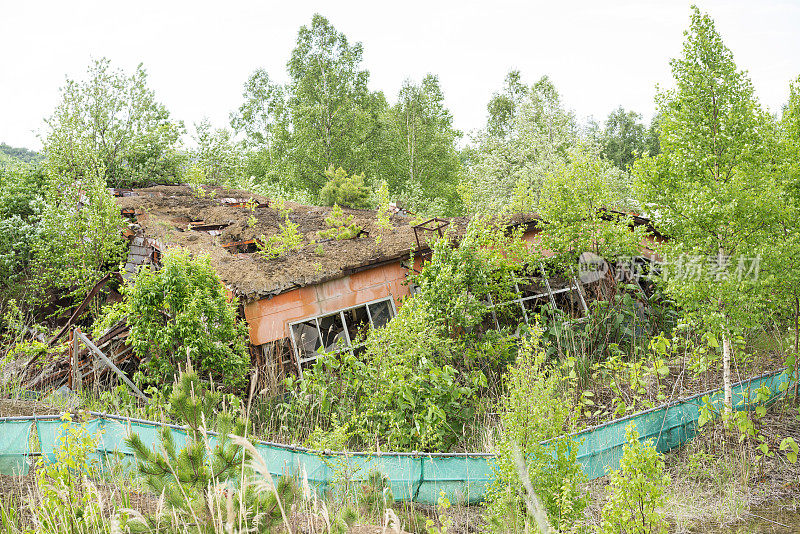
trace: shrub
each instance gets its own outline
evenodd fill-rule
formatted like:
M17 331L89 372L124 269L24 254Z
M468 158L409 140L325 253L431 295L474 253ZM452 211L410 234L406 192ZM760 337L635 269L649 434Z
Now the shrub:
M292 221L289 216L292 209L286 206L283 201L276 201L276 207L279 212L284 218L284 224L279 225L279 232L266 238L263 234L259 240L257 240L258 252L269 259L273 259L285 254L290 251L301 248L303 243L303 235L299 233L297 224Z
M97 489L86 477L93 475L97 460L92 458L96 451L99 434L92 435L85 423L73 424L70 414L65 414L61 417L64 422L55 444L53 462L47 461L43 458L38 461L36 476L38 502L31 508L36 511L37 521L45 532L103 532L108 531L102 516L102 506Z
M355 238L361 233L362 227L353 222L354 218L352 214L345 217L342 209L336 203L331 213L325 220L328 229L319 232L320 237L324 239L331 239L342 240Z
M626 429L626 443L620 469L609 472L609 483L611 490L611 498L603 508L601 534L667 534L668 524L656 509L663 504L666 487L670 484L670 477L664 474L664 462L650 443L642 444L632 422Z
M327 206L340 205L352 208L369 208L371 204L369 191L365 184L364 174L348 176L347 172L342 167L335 170L331 166L325 173L328 180L322 188L320 192L320 199L322 204Z
M493 466L495 480L487 492L487 518L495 530L511 532L524 531L529 523L524 502L527 482L521 476L527 476L533 491L543 503L550 523L559 531L571 529L579 519L587 503L587 497L579 486L585 477L576 459L577 447L570 439L558 437L570 429L572 409L568 400L558 395L560 379L557 373L546 366L546 352L540 343L541 329L533 328L531 335L522 339L516 364L510 368L506 380L507 392L500 401L500 439L497 446L497 458ZM524 466L518 466L516 458L524 458Z
M207 257L193 258L184 250L173 250L164 255L162 270L155 271L146 266L139 270L134 284L126 287L125 294L130 330L129 342L140 359L149 358L143 365L143 373L139 378L146 383L159 383L176 374L177 364L188 360L205 376L211 376L232 387L238 387L246 383L250 361L246 349L247 332L245 324L236 318L235 299L229 300L225 289Z
M220 532L238 525L248 532L273 532L278 525L285 524L285 509L289 509L298 494L296 483L291 476L282 476L277 485L264 486L268 483L249 482L254 472L244 463L248 455L255 460L253 465L264 461L252 445L242 438L246 429L246 422L230 412L220 410L221 394L205 387L191 369L181 375L169 399L168 408L169 414L187 425L186 445L181 449L177 449L171 428L164 426L160 432L160 449L150 450L136 433L125 440L136 455L138 472L148 489L157 495L162 495L169 509L167 516L179 525L197 525L197 532ZM155 529L164 518L152 518L150 527ZM218 437L209 437L208 428L216 426ZM259 470L262 476L271 477L263 464Z

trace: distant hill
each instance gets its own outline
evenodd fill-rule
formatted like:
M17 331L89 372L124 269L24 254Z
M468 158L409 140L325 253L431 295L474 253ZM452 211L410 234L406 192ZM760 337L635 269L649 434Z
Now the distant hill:
M7 156L10 158L26 163L38 163L44 160L44 156L37 152L24 148L13 147L5 144L6 143L0 143L0 154ZM0 161L4 160L5 158L0 157Z

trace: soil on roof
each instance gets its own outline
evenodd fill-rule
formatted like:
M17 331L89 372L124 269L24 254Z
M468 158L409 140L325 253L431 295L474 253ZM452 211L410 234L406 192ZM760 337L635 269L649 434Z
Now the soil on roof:
M247 301L268 297L293 289L338 278L369 265L406 258L418 246L412 223L419 222L410 217L393 214L390 218L391 228L379 228L376 211L342 208L345 216L352 215L355 223L363 229L361 237L343 240L321 238L320 233L330 227L324 220L331 214L332 208L285 202L284 206L289 209L288 218L297 226L304 239L300 247L272 260L257 252L231 253L225 244L269 237L279 233L285 221L285 211L265 197L247 191L216 188L207 189L204 195L187 186L156 186L133 190L133 195L117 198L120 208L135 209L136 232L159 241L162 249L178 246L183 247L196 254L208 254L219 276L233 292ZM219 236L188 228L190 222L225 225ZM252 208L225 204L228 199L259 202L268 206ZM464 233L466 219L449 219L449 228L457 234ZM425 250L437 235L430 232L418 232L421 249Z

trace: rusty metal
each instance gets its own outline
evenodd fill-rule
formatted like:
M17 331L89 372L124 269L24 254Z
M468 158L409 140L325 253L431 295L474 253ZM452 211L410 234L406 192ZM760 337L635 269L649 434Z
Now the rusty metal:
M237 253L252 253L257 251L262 242L258 239L249 239L247 240L231 242L220 245L230 253L234 254Z
M213 236L221 235L223 230L232 224L232 222L218 223L213 224L211 223L207 224L202 221L188 223L187 230L199 231L207 233Z
M421 248L420 237L420 232L437 232L440 238L444 235L442 230L451 223L447 220L436 217L434 217L412 227L415 237L418 249Z
M263 202L258 201L254 199L225 198L224 198L221 198L220 201L222 204L231 207L239 207L248 208L261 209L269 207L269 201Z

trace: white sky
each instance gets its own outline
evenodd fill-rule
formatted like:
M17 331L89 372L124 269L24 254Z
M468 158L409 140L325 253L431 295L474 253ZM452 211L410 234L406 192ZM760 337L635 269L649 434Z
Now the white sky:
M548 73L567 104L582 120L590 115L601 121L617 105L651 116L656 84L670 85L669 59L678 55L689 20L689 2L636 0L592 1L417 1L310 2L305 0L208 2L203 0L56 1L0 0L0 142L37 149L42 146L35 134L56 105L65 77L82 78L92 57L108 56L114 66L131 71L142 61L150 74L150 85L175 118L184 120L189 125L207 116L216 126L227 125L229 113L240 105L242 86L251 71L264 66L276 81L286 81L285 64L294 45L298 28L319 11L350 39L364 44L364 66L371 72L370 88L383 91L392 102L405 78L420 79L427 73L437 73L457 127L466 132L484 124L489 96L501 88L505 74L512 68L520 69L528 84ZM800 0L697 1L701 9L709 12L740 67L748 70L762 103L776 114L787 97L789 82L800 74Z

